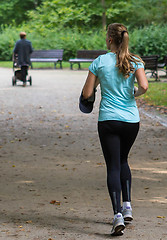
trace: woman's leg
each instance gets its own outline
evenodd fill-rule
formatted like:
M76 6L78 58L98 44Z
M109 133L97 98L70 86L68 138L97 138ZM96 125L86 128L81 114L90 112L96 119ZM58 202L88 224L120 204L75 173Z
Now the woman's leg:
M128 155L131 148L137 136L139 129L139 123L128 123L124 122L123 124L123 128L121 132L120 143L120 149L121 167L121 180L122 194L123 202L130 202L131 200L131 172L128 163Z
M98 131L101 144L107 168L107 183L108 189L112 203L114 214L121 212L121 205L120 201L121 197L121 188L120 173L121 169L120 160L120 137L118 133L120 129L120 122L118 121L105 121L101 122L98 122Z

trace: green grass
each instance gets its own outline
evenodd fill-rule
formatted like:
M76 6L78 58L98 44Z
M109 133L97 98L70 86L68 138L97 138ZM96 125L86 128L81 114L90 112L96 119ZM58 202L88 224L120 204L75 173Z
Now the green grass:
M54 63L33 63L33 67L34 69L38 68L36 69L40 68L41 69L46 68L46 69L50 68L54 69ZM13 66L13 65L12 61L0 61L0 67L8 68L12 68ZM63 68L64 69L70 69L70 63L65 61L64 60L62 64ZM81 68L84 69L88 69L88 68L90 64L91 63L81 63ZM75 64L73 68L76 69L78 69L78 64ZM57 68L61 67L59 66L61 65L57 64Z
M11 61L0 61L0 67L11 68L13 67L13 62Z
M167 107L167 82L152 82L154 83L149 83L149 87L147 92L143 95L140 97L142 98L149 104L151 104L155 106L162 106Z

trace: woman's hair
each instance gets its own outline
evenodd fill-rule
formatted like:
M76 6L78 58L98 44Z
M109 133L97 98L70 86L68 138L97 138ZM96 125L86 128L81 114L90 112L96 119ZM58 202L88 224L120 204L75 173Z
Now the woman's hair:
M116 65L119 69L119 71L126 77L124 78L128 78L130 74L134 72L134 68L131 62L135 62L137 65L137 62L142 62L144 63L140 57L134 54L130 53L128 47L129 41L129 37L127 28L123 25L119 23L113 23L108 26L108 32L107 30L108 37L111 37L117 49L117 53L116 51L117 57L117 65Z

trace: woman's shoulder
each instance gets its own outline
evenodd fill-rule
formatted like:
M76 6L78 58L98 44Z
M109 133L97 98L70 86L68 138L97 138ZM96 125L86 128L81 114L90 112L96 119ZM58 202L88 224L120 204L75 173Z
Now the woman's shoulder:
M131 62L134 67L135 67L136 71L137 69L142 67L143 69L144 67L144 62L140 57L140 56L132 54L131 57Z
M116 57L115 53L109 52L108 53L100 55L95 59L96 62L103 63L107 61L107 62L111 60L112 58L115 59L115 55Z

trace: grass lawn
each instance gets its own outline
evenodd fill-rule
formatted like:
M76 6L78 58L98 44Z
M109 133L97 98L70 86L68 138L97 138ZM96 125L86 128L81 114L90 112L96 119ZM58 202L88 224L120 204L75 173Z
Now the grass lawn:
M43 68L48 69L46 68L50 68L54 69L54 63L33 63L33 67L34 69L38 68L42 69ZM0 61L0 67L11 68L13 67L13 62L11 61ZM70 63L68 62L63 61L62 64L63 68L66 69L70 69ZM81 68L84 69L86 68L87 70L90 64L91 63L89 63L81 63ZM74 69L78 69L78 64L75 64L74 67ZM59 66L61 65L57 64L57 68L61 67Z
M156 106L162 106L167 107L167 82L151 82L153 83L149 83L149 87L147 92L143 95L140 97L143 98L147 103L152 104Z
M0 67L11 68L13 67L13 62L11 61L0 61Z
M152 104L156 106L163 106L167 107L167 82L150 82L149 84L149 88L146 94L142 95L140 98L144 99L148 104ZM52 63L33 63L33 68L50 68L54 69L54 64ZM2 62L1 60L0 65L0 67L12 68L13 66L13 65L12 61L6 61ZM63 69L70 69L70 65L69 62L64 62L63 60L62 66L63 64ZM82 69L88 69L90 63L82 63L81 65ZM77 69L78 67L77 63L75 66L74 64L74 69ZM59 64L57 66L59 69Z

